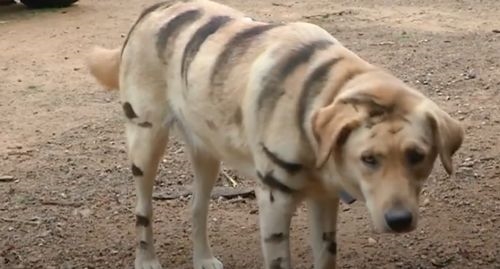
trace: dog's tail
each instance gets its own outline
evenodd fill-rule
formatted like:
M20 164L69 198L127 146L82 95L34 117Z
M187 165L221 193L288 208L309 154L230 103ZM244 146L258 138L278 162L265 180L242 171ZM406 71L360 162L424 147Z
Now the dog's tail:
M119 90L119 72L121 57L121 48L108 49L101 47L94 47L86 57L86 63L88 68L90 72L100 84L109 90Z

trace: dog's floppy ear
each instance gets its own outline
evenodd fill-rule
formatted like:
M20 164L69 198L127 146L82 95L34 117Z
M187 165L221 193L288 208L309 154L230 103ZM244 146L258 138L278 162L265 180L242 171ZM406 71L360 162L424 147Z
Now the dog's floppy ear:
M353 129L359 126L361 117L359 111L352 105L341 102L337 102L329 106L319 109L313 117L313 130L318 146L316 163L316 167L319 168L325 164L331 153L335 154L339 153L342 146L346 141Z
M362 120L369 118L374 118L389 114L395 109L391 99L385 100L386 102L382 104L382 100L373 95L363 92L355 92L345 96L341 97L332 104L321 109L313 116L313 131L317 141L318 146L316 167L319 168L323 166L333 152L334 158L339 158L341 152L342 146L347 140L352 131L361 125Z
M464 132L462 127L458 121L452 118L444 111L439 108L433 103L426 111L426 118L430 125L433 137L433 140L439 154L442 163L446 171L450 176L453 172L453 168L452 157L462 144L464 137Z

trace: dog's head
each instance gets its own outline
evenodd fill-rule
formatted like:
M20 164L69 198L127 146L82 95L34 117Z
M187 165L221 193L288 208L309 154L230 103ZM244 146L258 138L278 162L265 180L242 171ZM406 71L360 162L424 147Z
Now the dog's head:
M453 170L452 156L461 146L463 138L463 131L459 123L442 110L434 103L400 81L381 71L374 71L353 79L340 94L333 103L319 110L313 118L313 129L317 143L317 166L325 176L338 181L343 188L357 198L365 201L376 229L385 232L406 232L415 229L418 217L418 202L422 185L431 172L435 161L438 155L446 171L451 174Z

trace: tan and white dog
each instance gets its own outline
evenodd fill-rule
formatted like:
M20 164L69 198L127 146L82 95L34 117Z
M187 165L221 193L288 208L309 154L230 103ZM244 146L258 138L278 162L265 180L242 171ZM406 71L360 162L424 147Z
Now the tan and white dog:
M195 177L192 216L194 252L193 259L195 269L221 269L223 264L212 254L207 237L207 217L210 194L222 161L248 176L258 178L256 190L259 208L261 238L265 269L287 269L292 267L289 246L289 229L292 216L298 204L305 200L310 207L311 237L315 269L335 268L336 244L335 238L337 211L341 190L366 203L375 229L384 232L409 232L417 226L419 193L438 155L448 173L452 172L452 156L462 144L463 131L459 123L422 94L388 73L363 60L349 50L322 28L308 23L269 23L255 21L227 6L205 0L174 3L159 3L145 9L132 28L123 46L114 50L95 48L89 56L88 63L91 73L106 88L119 89L125 117L129 156L137 194L137 246L135 269L162 268L154 252L152 222L152 196L153 182L172 127L177 127L187 146Z

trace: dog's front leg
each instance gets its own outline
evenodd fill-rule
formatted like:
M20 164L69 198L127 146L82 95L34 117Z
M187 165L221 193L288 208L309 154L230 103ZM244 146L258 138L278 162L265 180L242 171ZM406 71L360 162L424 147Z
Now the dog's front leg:
M333 198L319 199L309 199L308 204L310 213L311 237L314 260L314 269L336 269L336 253L337 249L336 238L336 229L339 201L339 197L331 197Z
M289 239L289 234L291 219L294 212L299 201L295 195L290 193L286 193L279 190L270 189L266 186L259 186L256 190L259 208L259 212L261 236L261 242L264 258L264 269L291 269Z

